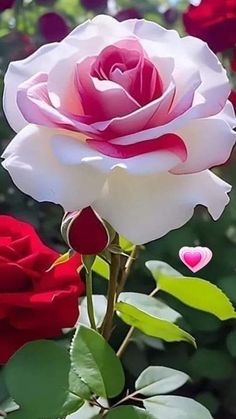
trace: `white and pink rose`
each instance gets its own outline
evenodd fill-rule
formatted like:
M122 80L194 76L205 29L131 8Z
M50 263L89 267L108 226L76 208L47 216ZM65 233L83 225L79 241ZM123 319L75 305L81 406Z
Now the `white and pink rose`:
M219 61L203 41L189 36L181 38L175 30L167 30L154 23L143 20L132 20L121 22L107 16L99 16L78 27L61 42L44 46L27 59L11 63L5 78L4 107L8 121L17 134L5 151L3 164L19 188L39 201L50 201L62 205L65 211L79 210L90 206L117 231L135 243L142 243L153 240L182 225L192 216L195 206L199 204L206 206L215 220L220 216L229 199L227 194L231 187L207 169L225 162L229 157L236 138L236 134L232 128L236 125L233 107L228 100L230 89L226 73Z

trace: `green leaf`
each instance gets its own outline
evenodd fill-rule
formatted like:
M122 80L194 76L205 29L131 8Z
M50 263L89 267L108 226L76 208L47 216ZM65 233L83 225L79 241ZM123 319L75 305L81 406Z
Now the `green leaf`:
M97 256L93 265L92 268L93 271L102 277L106 279L109 279L109 273L110 271L109 264L104 260L98 256Z
M15 411L7 415L7 419L43 419L39 417L38 417L36 413L33 413L23 409L22 409ZM57 418L53 416L53 417L49 419L57 419Z
M69 390L74 393L81 398L86 400L90 400L91 396L92 396L92 392L86 383L82 381L81 377L72 370L71 370L69 374Z
M162 276L169 276L180 277L183 275L180 273L165 262L156 260L150 260L145 263L145 265L147 268L152 274L156 282L158 283L159 277Z
M93 295L92 297L93 301L94 311L95 320L97 327L100 327L103 321L106 311L107 304L107 300L104 295ZM82 300L81 298L80 307L79 324L82 324L86 326L90 326L90 322L88 317L87 306L87 299L85 296Z
M14 401L12 398L8 398L0 403L0 411L4 411L5 413L9 413L15 411L19 409L19 407Z
M5 379L3 369L0 369L0 402L5 401L3 400L9 399L9 395L8 391L6 387Z
M130 304L122 302L118 302L116 305L116 309L119 315L123 321L129 325L134 327L140 330L147 335L154 337L160 338L164 340L169 342L178 341L186 341L195 345L195 341L193 337L189 334L180 328L176 325L167 320L155 317L141 310Z
M163 274L163 271L158 270L159 262L149 261L146 265L151 271L159 289L173 296L190 307L204 311L213 314L221 320L226 320L232 318L236 318L236 313L228 297L215 285L207 281L200 278L196 278L170 275Z
M110 411L107 416L107 419L151 419L150 415L143 409L133 406L121 406L116 408L115 408Z
M122 236L120 236L119 239L119 244L123 251L126 252L130 252L134 249L135 245L124 237Z
M114 351L102 336L93 330L81 325L80 325L76 332L72 342L71 353L72 367L74 372L79 375L83 382L87 384L91 391L102 397L115 397L123 390L125 381L123 369L119 359L116 355Z
M231 331L227 337L227 338L226 342L228 350L233 357L236 357L236 330Z
M144 294L138 293L129 292L125 292L120 294L119 301L124 302L130 304L143 311L155 317L161 318L169 321L175 323L181 316L181 315L161 301L153 297Z
M153 396L159 394L165 394L175 390L183 385L188 381L189 377L188 375L180 371L175 370L170 368L159 366L151 366L144 370L138 378L135 384L135 388L143 395L148 396Z
M84 402L84 400L83 400L74 394L73 395L70 391L65 402L59 414L59 417L62 418L66 417L68 415L73 413L77 411L83 406Z
M102 417L99 413L101 410L101 408L97 406L93 406L91 405L87 402L85 402L85 403L73 416L66 418L69 419L101 419ZM99 403L100 402L105 406L106 404L103 399L98 399Z
M45 340L40 340L28 344L24 346L18 351L12 357L5 366L5 375L7 387L11 396L20 407L35 416L36 411L38 417L50 416L55 417L61 409L67 397L69 384L68 381L70 366L70 361L68 352L54 342Z
M159 288L164 291L172 295L191 307L213 314L221 320L226 320L232 318L236 318L236 313L230 301L222 291L213 284L200 278L190 278L186 277L180 278L167 278L162 277L159 281Z
M144 400L144 405L147 411L156 419L213 419L209 411L203 406L197 402L191 399L183 397L175 396L157 396Z

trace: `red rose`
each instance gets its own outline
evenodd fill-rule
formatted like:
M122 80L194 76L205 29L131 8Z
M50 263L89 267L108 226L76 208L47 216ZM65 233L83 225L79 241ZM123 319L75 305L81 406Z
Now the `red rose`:
M0 364L5 363L14 352L25 343L32 340L43 338L50 338L60 336L62 328L73 327L78 317L78 297L84 292L84 286L76 271L81 262L80 256L75 256L65 263L58 265L47 271L59 256L57 252L49 248L42 243L32 226L8 216L0 216Z
M198 37L207 42L211 49L215 52L221 52L234 46L236 42L236 0L202 0L199 6L190 5L183 16L183 20L185 28L188 34Z

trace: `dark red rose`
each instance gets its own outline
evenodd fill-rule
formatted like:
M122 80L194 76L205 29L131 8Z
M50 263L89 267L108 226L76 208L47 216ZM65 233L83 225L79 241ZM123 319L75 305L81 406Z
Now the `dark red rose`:
M69 261L49 269L59 256L57 252L43 244L32 226L8 216L0 216L0 364L5 363L12 354L25 343L36 339L57 337L61 335L61 329L74 326L78 317L78 297L84 293L84 285L77 272L77 268L81 265L81 260L79 255L72 257Z
M236 42L236 0L202 0L199 6L190 5L183 15L183 20L186 31L189 34L197 37L207 42L211 49L215 52L221 52L234 46Z
M7 9L11 9L15 4L15 0L0 0L0 12L2 12L6 10Z
M65 36L67 36L70 30L68 25L64 17L57 13L53 12L48 12L50 13L46 13L39 18L39 28L40 32L44 39L48 42L58 42L62 40Z
M80 2L83 7L88 10L97 11L102 11L106 9L107 7L107 0L80 0Z
M123 9L118 12L114 17L119 21L123 21L129 19L141 19L142 17L141 13L135 8L126 8L128 9Z
M235 113L236 111L236 90L232 90L230 94L229 99L230 100L234 107Z

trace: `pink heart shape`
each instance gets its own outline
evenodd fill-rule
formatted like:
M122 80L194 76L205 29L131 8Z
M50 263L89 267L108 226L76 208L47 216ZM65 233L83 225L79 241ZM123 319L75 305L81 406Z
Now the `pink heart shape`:
M212 257L212 252L209 248L205 247L198 246L196 247L191 247L185 246L181 248L179 252L179 256L181 260L191 271L195 273L201 269L209 263Z

